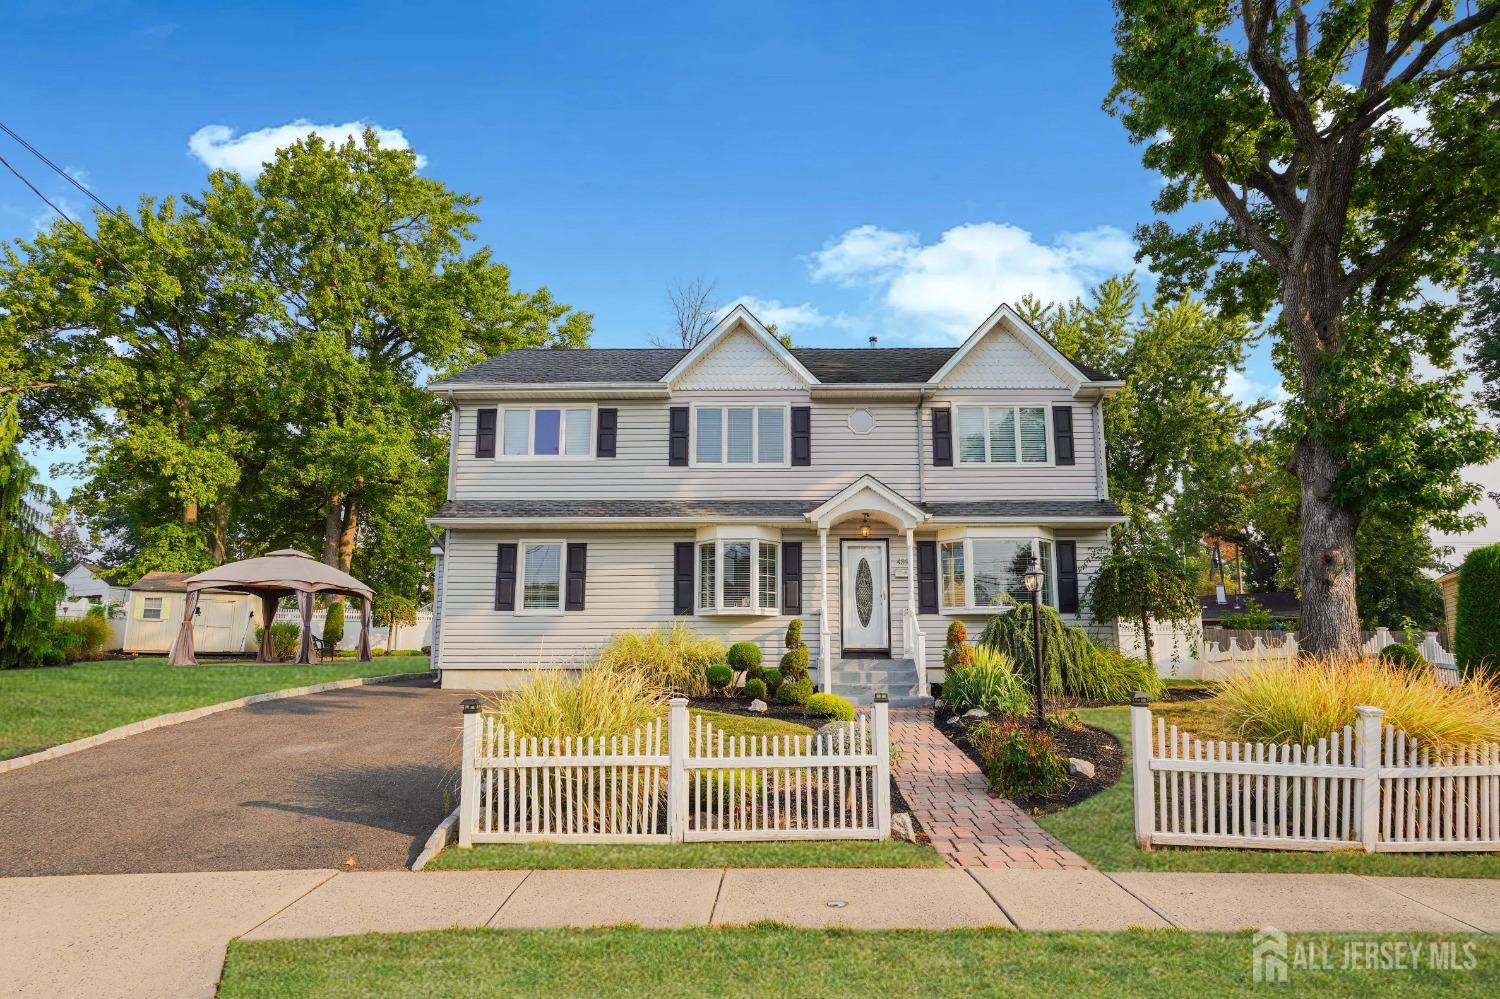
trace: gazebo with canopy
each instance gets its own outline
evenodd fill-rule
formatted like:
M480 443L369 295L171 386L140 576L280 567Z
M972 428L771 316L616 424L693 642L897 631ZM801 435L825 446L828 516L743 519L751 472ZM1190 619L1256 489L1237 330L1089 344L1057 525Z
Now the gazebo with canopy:
M372 592L370 588L347 573L325 564L298 550L284 549L263 556L226 564L188 578L183 621L170 653L170 665L194 665L193 624L200 591L210 589L247 593L261 597L264 627L256 662L262 663L276 662L271 630L279 599L296 594L301 622L301 639L296 663L310 664L312 643L311 627L314 599L317 594L341 595L361 598L358 660L367 662L372 658L369 638Z

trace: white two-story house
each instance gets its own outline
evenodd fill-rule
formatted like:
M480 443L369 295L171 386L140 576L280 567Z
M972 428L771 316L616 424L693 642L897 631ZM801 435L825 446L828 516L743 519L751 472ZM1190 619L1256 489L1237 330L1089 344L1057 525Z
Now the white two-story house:
M1026 600L1023 572L1034 557L1045 571L1044 599L1073 623L1089 624L1079 598L1121 512L1108 498L1101 402L1122 383L1067 359L1008 307L1000 307L958 348L785 349L746 308L736 307L693 349L515 350L431 385L453 407L449 497L430 522L440 530L433 654L445 687L505 689L531 667L578 667L615 632L686 622L701 633L759 643L768 663L780 658L787 622L800 616L819 687L857 695L886 684L894 702L942 680L944 635L955 618L977 632L1007 594Z

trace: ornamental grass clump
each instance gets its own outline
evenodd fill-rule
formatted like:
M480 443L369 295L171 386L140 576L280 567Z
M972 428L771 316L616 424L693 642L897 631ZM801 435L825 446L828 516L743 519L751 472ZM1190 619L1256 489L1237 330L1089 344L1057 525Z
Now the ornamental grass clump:
M627 735L647 723L663 716L669 693L639 672L593 667L578 673L564 669L539 669L532 671L524 685L515 691L488 698L484 710L517 737L557 738Z
M1028 687L1011 658L1001 651L985 646L973 648L974 658L972 664L964 667L952 667L947 671L942 694L943 698L957 713L977 708L993 713L1019 715L1026 713L1029 700Z
M1357 706L1368 705L1385 710L1384 722L1434 749L1443 750L1500 741L1500 685L1480 677L1470 677L1456 686L1444 685L1432 671L1399 668L1374 656L1304 657L1294 660L1268 660L1227 678L1212 703L1223 727L1244 740L1307 745L1355 723Z
M652 631L629 631L616 634L598 653L596 659L598 667L613 671L637 674L652 686L691 697L709 694L706 667L725 661L726 651L721 641L699 635L684 623L679 623Z

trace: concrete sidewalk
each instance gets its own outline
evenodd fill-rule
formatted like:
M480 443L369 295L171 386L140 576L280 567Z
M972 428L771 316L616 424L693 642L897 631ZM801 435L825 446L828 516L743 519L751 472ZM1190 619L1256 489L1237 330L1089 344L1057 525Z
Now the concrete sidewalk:
M912 869L719 869L710 870L518 871L412 873L307 871L45 877L0 880L0 979L9 994L28 996L213 996L227 941L489 926L501 928L636 924L651 928L742 924L769 919L802 926L871 929L994 926L1031 930L1114 930L1140 926L1222 931L1270 926L1292 931L1500 933L1500 881L1313 875L1103 873L1095 871Z

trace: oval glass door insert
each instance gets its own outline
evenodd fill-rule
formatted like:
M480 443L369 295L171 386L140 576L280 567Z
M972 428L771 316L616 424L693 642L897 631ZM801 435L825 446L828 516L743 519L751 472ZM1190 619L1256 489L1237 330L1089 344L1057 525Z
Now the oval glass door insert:
M856 571L855 588L855 600L857 613L862 627L869 627L873 610L873 577L868 559L861 557Z

